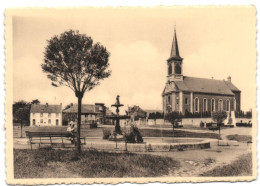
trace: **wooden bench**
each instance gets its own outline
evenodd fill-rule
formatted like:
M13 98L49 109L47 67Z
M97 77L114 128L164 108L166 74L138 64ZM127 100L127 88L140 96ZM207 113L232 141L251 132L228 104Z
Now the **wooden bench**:
M61 142L63 148L65 144L64 142L64 138L72 138L75 142L77 139L77 134L76 132L70 133L72 132L38 132L40 131L35 132L29 131L25 131L26 133L26 135L29 139L30 144L32 150L32 145L35 144L39 144L39 149L41 144L50 144L52 148L54 144L61 144L56 142L53 142L53 140L56 140L52 138L62 139L61 140ZM86 144L85 137L83 137L79 138L84 140L84 143L80 143L82 144ZM40 141L36 142L32 139L37 139Z

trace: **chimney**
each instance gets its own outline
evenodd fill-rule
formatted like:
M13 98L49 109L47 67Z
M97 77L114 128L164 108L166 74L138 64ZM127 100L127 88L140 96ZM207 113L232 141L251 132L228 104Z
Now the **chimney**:
M231 82L231 76L228 76L227 79L227 81Z

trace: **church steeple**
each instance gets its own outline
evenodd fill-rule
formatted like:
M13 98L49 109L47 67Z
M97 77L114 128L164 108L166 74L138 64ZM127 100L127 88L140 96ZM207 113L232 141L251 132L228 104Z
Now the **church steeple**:
M176 28L174 28L174 34L172 44L171 50L170 57L168 60L168 61L172 59L182 60L181 56L180 58L178 43L177 39Z
M179 51L178 43L177 39L176 28L174 28L174 32L172 44L170 56L168 60L167 59L168 65L168 78L170 81L175 80L181 80L183 79L182 70L182 62L183 58L180 56Z

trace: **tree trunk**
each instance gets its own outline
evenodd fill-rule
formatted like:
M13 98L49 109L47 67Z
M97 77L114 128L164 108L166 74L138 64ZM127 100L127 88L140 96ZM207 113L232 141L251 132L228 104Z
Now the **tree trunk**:
M219 147L220 135L220 124L218 124L219 134L218 141L218 145Z
M78 115L77 130L77 151L79 155L81 152L81 145L80 136L81 120L81 108L82 100L82 96L78 96Z
M20 123L21 128L20 126L21 130L20 131L21 133L20 138L24 137L22 135L22 129L23 125L22 124L22 120Z
M174 137L174 122L173 124L173 139Z

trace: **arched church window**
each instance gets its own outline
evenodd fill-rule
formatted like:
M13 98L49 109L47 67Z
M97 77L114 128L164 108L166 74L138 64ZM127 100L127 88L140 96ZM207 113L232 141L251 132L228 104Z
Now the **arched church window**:
M211 111L214 112L215 110L215 99L212 99L211 102Z
M194 101L195 103L194 104L195 108L195 112L199 112L199 99L197 98L196 97Z
M207 111L207 99L205 97L203 100L203 110L204 112Z
M227 109L225 110L230 111L230 101L228 100L227 99L226 104Z
M181 74L181 67L179 63L176 63L175 66L175 74Z
M172 66L170 62L168 65L168 75L171 75L172 73Z
M234 111L236 111L236 99L234 97Z
M223 100L221 99L220 98L218 106L218 110L221 111L223 110Z
M171 104L171 98L172 97L168 96L168 104Z

